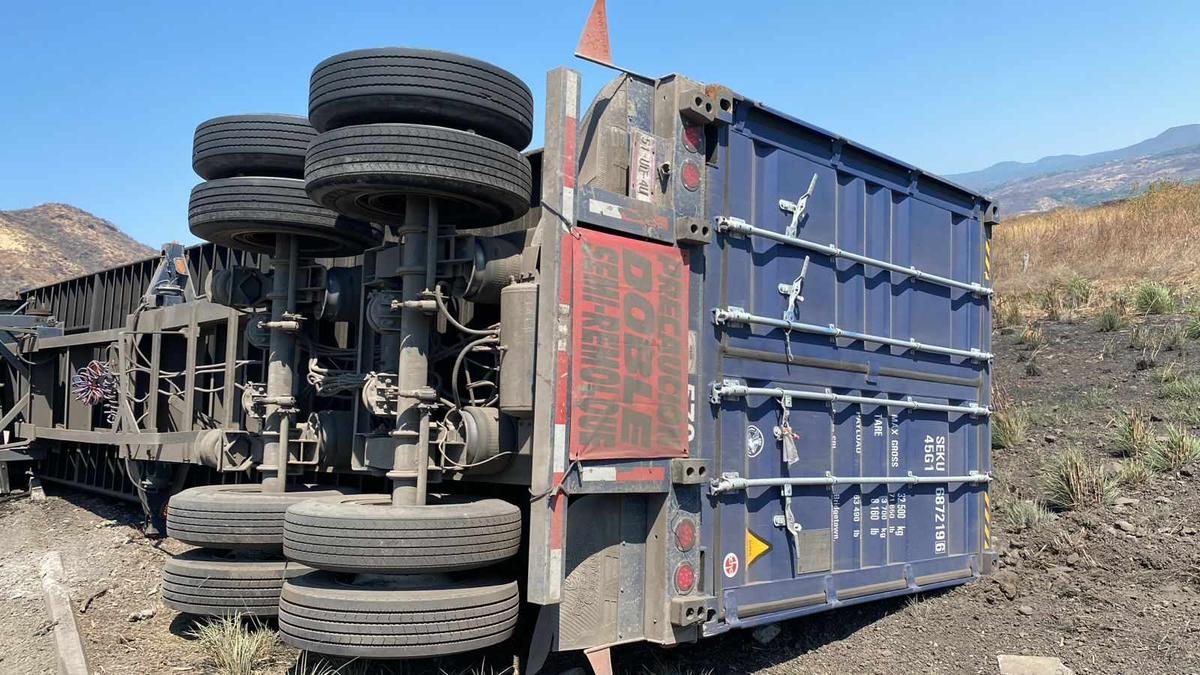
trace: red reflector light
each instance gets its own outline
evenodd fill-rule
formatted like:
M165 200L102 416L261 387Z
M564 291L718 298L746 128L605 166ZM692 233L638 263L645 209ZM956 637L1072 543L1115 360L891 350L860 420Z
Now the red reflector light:
M703 139L703 128L697 125L693 125L685 124L683 128L683 139L685 147L692 152L697 152L701 146Z
M681 551L686 552L691 550L695 544L696 540L696 526L694 521L688 518L683 518L676 524L674 532L676 548Z
M675 571L675 579L674 579L676 590L680 593L689 593L694 589L696 580L695 571L691 564L685 562L680 564Z
M699 166L693 161L688 160L684 163L682 171L682 181L685 188L690 191L695 191L700 187L701 175Z

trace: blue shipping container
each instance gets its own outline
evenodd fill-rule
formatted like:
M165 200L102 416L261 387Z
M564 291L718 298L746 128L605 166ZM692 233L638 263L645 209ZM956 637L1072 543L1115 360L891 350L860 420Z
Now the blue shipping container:
M997 208L984 197L717 86L702 86L677 75L653 81L623 76L605 87L576 125L571 106L572 71L551 72L542 183L543 229L564 212L562 241L542 250L543 260L562 260L560 279L543 278L539 332L539 413L534 431L534 488L562 483L566 497L533 504L529 575L531 602L559 606L558 648L590 648L638 638L668 643L786 619L843 605L964 583L995 569L990 526L990 290L988 243ZM656 404L638 409L638 391L604 390L596 347L610 338L623 354L608 381L636 381L640 339L629 323L644 304L660 324L647 359L645 393ZM616 286L610 319L625 311L621 335L597 336L608 281ZM675 397L675 336L687 330L686 402ZM686 440L676 443L669 409L687 409ZM700 546L681 545L680 524L696 523ZM652 418L644 437L625 432ZM671 324L684 306L681 328Z

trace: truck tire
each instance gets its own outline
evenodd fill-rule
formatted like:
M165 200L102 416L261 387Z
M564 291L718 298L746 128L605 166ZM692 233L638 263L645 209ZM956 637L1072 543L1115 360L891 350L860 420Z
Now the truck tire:
M308 145L316 133L305 117L279 114L260 114L256 115L235 115L219 117L201 123L195 131L192 163L194 171L205 180L244 176L303 178L304 156Z
M234 550L239 549L270 550L278 551L282 547L284 515L290 505L307 499L343 495L347 490L307 487L282 493L264 493L258 484L209 485L190 488L172 496L167 506L167 535L192 545L209 548Z
M522 522L519 508L502 500L430 495L427 505L395 506L387 495L350 495L304 501L288 507L284 524L284 553L288 558L314 568L336 572L396 574L439 572L482 568L514 556L520 546Z
M320 134L310 146L306 160L305 176L307 193L319 204L349 217L373 222L402 223L407 196L426 196L440 198L440 221L463 228L490 226L518 218L529 210L533 176L527 158L500 142L459 130L408 124L375 124L347 127Z
M181 612L203 616L232 616L238 614L257 616L275 616L278 611L279 594L284 580L313 571L299 564L276 558L243 554L233 554L202 549L196 549L170 558L164 567L161 591L163 605Z
M310 80L309 120L319 132L355 125L391 122L425 124L472 131L520 150L528 145L532 137L533 99L529 87L512 73L485 62L459 55L438 51L402 48L384 48L352 51L330 57L316 66Z
M209 181L198 185L192 191L189 206L189 224L191 232L198 237L231 248L269 254L274 252L276 235L294 235L299 238L301 255L317 257L332 257L356 255L382 242L382 230L378 226L340 216L314 203L305 192L303 180L287 178L253 177L236 177Z
M285 581L280 595L279 626L282 639L293 646L318 653L340 656L387 659L428 657L467 652L497 644L511 636L517 621L520 607L517 583L484 576L460 580L438 575L422 575L403 577L361 577L357 584L321 571Z

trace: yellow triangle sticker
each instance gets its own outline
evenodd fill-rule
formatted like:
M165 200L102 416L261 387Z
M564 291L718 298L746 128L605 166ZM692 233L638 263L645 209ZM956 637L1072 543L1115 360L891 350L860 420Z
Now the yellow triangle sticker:
M747 568L763 555L771 550L772 546L767 542L756 535L751 531L747 529L746 536L746 562Z

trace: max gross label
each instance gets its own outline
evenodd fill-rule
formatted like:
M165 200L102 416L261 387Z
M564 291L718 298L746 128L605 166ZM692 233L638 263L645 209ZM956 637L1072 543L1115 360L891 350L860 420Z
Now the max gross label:
M571 359L571 404L570 442L572 459L662 458L681 457L687 455L687 344L688 275L679 249L589 230L580 240L573 240Z

